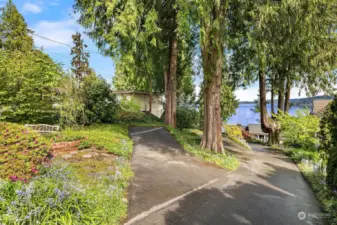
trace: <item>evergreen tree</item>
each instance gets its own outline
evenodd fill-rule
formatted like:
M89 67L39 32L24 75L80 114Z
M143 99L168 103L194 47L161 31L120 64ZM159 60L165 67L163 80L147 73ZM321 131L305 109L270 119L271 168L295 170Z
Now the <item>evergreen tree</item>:
M73 55L72 62L72 67L73 65L72 71L75 75L78 81L81 82L84 77L90 73L89 63L88 59L89 57L89 53L84 51L84 48L87 48L87 44L83 44L83 40L80 33L76 32L76 34L72 35L74 46L71 50L71 55Z
M38 50L34 50L25 52L17 51L8 51L0 50L0 106L3 108L0 108L0 120L21 123L54 123L57 118L57 110L54 106L59 102L56 88L57 90L62 73L61 67L57 64L47 55Z
M268 116L266 105L266 94L268 90L267 84L270 84L272 93L278 95L278 110L288 112L290 105L290 93L292 88L296 86L304 90L309 96L321 91L331 92L336 79L335 72L337 60L334 55L336 51L336 12L335 1L315 0L295 1L291 0L279 1L250 1L232 0L237 4L228 11L233 14L230 18L230 25L232 40L231 46L232 50L231 62L235 73L238 72L237 77L243 77L252 81L259 80L260 116L261 126L263 131L270 134L270 144L278 143L279 126L276 121Z
M4 7L1 12L0 21L0 48L11 51L17 50L24 51L28 51L32 49L33 45L33 40L31 36L28 35L30 31L27 26L26 22L25 22L23 17L18 11L12 0L9 0Z
M54 123L57 116L57 111L54 106L58 103L58 98L56 90L60 78L62 74L61 67L53 61L50 57L39 50L33 48L33 39L29 35L29 31L23 17L19 12L11 0L9 0L1 13L0 22L0 92L0 120L22 123Z
M179 54L183 54L182 59L188 55L184 50L191 37L190 24L188 21L189 15L187 10L190 6L187 1L175 0L137 1L133 0L123 1L113 1L109 2L93 0L88 1L84 0L77 0L74 6L75 10L81 14L79 21L88 31L89 36L94 39L101 51L115 59L116 63L116 76L125 76L120 79L116 77L116 85L126 86L122 83L125 81L132 83L131 87L135 86L147 90L151 93L155 91L165 92L166 101L165 114L165 122L175 128L176 121L177 89L178 82L177 80L178 68L178 60Z

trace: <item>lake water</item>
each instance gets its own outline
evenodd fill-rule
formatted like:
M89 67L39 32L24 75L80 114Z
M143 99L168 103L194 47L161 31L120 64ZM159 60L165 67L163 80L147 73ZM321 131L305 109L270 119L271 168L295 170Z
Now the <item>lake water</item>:
M245 126L249 124L258 124L260 120L260 113L257 113L252 110L255 108L255 103L241 103L237 109L236 114L231 117L230 118L227 122L227 124L235 125L236 124L240 124ZM304 108L298 107L291 107L289 111L290 115L295 115L298 110L302 109ZM268 113L271 114L271 104L268 104L267 107ZM275 109L276 111L277 107L275 104Z

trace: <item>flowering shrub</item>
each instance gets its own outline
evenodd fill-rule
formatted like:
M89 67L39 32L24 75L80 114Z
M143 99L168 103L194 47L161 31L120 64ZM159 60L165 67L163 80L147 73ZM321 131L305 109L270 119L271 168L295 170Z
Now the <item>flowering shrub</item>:
M52 167L42 168L42 173L31 179L29 183L4 181L0 181L0 224L71 224L75 225L90 224L103 224L101 225L119 224L120 220L126 215L127 204L124 198L125 184L131 174L130 169L127 165L117 162L118 166L116 171L99 182L92 178L92 181L85 183L78 179L77 180L76 171L71 168L59 167Z
M39 168L42 163L52 156L50 152L50 142L45 138L36 132L32 130L21 125L10 123L0 123L0 178L9 179L13 181L26 181L39 172Z
M241 127L240 127L236 125L226 125L224 126L225 130L225 131L227 135L230 139L233 138L239 139L243 139L242 131Z

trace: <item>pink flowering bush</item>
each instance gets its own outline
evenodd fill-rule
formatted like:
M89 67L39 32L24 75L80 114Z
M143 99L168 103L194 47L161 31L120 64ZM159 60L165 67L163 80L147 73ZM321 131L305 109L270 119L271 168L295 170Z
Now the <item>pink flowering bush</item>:
M0 178L8 179L14 182L19 181L27 182L31 177L39 173L39 167L45 162L49 160L52 155L50 151L51 147L50 141L49 141L41 135L34 131L19 124L7 123L0 122Z

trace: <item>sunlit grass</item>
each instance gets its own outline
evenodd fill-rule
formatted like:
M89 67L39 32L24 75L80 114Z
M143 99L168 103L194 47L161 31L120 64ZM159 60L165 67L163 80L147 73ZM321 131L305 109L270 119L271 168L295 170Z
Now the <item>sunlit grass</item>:
M223 154L214 153L209 150L200 148L201 137L202 131L194 129L183 129L185 130L171 129L169 128L170 132L174 135L177 141L183 146L185 150L191 153L196 156L200 157L207 162L212 163L220 167L225 168L232 170L234 170L239 166L239 162L237 158L232 154L229 153Z

